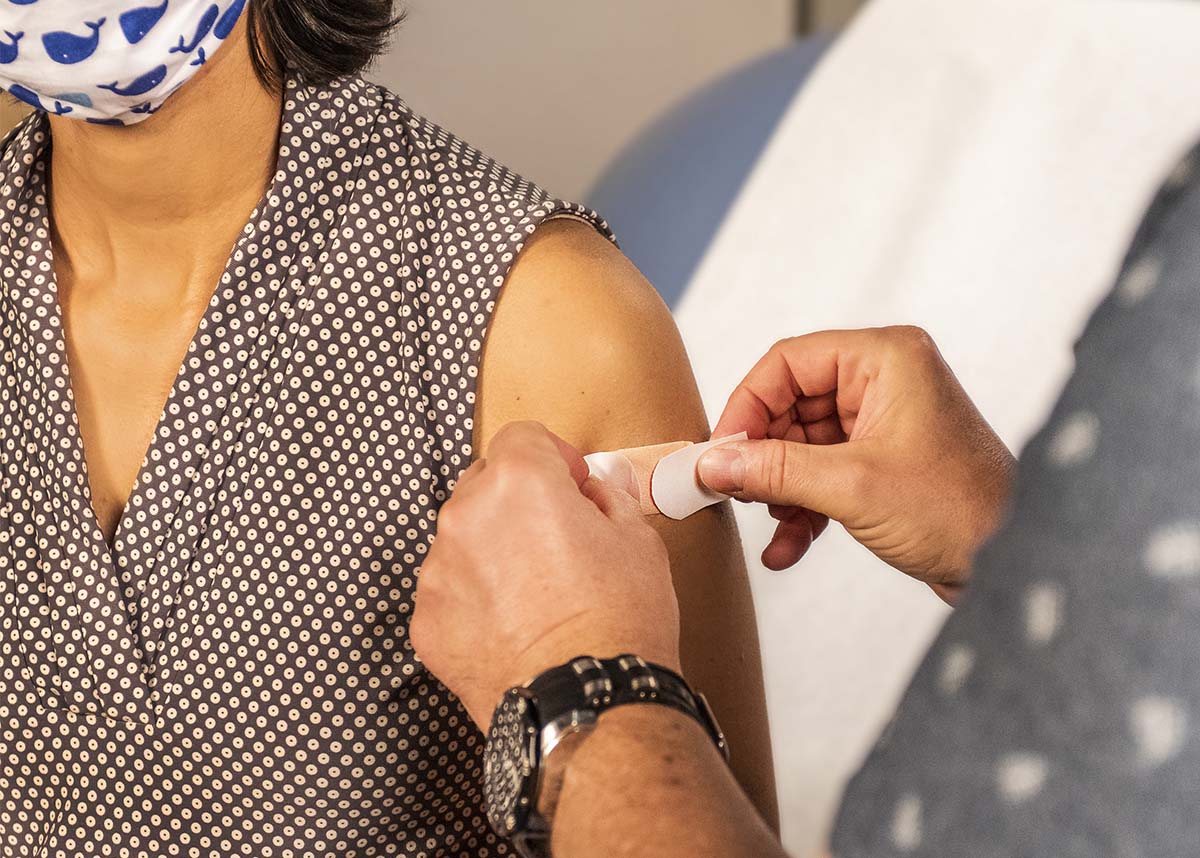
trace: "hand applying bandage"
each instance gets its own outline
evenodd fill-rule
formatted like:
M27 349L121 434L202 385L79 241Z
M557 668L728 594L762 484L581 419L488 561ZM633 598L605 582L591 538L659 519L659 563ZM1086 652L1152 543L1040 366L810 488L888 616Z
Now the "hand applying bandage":
M666 547L626 488L589 477L588 468L578 452L537 423L515 423L503 428L491 443L486 459L475 462L461 477L453 495L440 511L438 535L421 571L409 637L426 666L461 698L472 717L485 730L496 704L506 689L585 652L602 658L630 652L680 671L679 613Z
M759 816L702 722L673 705L667 687L642 684L644 696L590 716L586 710L544 725L517 767L503 752L508 734L491 728L494 710L503 726L507 708L496 708L512 686L526 686L518 695L537 713L542 689L565 689L562 699L571 699L571 681L558 672L551 687L530 681L561 665L573 670L583 655L604 659L634 653L645 662L681 673L680 616L667 547L628 490L636 486L594 478L579 453L536 423L514 423L498 432L480 459L461 476L450 500L440 510L437 535L419 574L409 639L425 667L459 697L478 726L489 733L486 783L503 785L490 794L504 797L521 772L536 774L537 794L530 800L551 832L551 853L560 858L620 858L665 854L785 857L770 828ZM626 832L611 821L629 818L630 786L646 791L640 809L659 806L676 810L669 825L638 825ZM745 653L733 651L730 661L744 663ZM640 459L662 460L662 450ZM603 693L621 694L619 685Z
M1011 485L1015 460L969 399L929 336L915 327L823 332L780 342L763 357L733 393L715 431L717 435L746 431L753 440L728 444L706 453L699 463L699 477L710 488L742 500L766 503L780 524L762 559L766 566L780 571L798 562L831 518L843 524L853 537L890 565L930 585L944 599L951 602L968 576L974 552L999 524Z
M592 476L621 488L638 500L642 512L646 515L663 515L675 520L682 520L708 507L728 499L728 495L713 490L702 483L697 474L697 462L708 451L735 441L747 440L745 432L703 443L680 442L594 454L584 457Z

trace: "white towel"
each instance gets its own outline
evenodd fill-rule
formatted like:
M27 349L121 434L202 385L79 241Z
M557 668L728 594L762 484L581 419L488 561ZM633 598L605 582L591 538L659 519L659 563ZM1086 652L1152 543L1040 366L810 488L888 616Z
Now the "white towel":
M747 368L777 338L827 328L913 322L930 329L966 387L1007 442L1017 450L1044 419L1072 368L1071 347L1091 310L1109 288L1140 218L1177 159L1200 135L1200 4L1186 0L877 0L858 19L800 94L710 251L677 314L713 419ZM841 792L887 718L946 611L932 594L876 562L835 527L798 569L773 576L756 562L773 526L761 508L739 511L760 613L786 843L799 856L822 845Z

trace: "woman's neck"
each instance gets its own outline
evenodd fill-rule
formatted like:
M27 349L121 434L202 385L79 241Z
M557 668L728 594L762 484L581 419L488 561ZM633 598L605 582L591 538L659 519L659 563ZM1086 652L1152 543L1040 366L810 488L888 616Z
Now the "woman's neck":
M115 282L155 270L164 281L195 280L198 274L210 275L214 256L224 257L273 177L282 97L264 88L253 73L243 21L220 52L154 116L136 126L114 128L51 116L53 145L50 177L54 233L58 263L85 279Z

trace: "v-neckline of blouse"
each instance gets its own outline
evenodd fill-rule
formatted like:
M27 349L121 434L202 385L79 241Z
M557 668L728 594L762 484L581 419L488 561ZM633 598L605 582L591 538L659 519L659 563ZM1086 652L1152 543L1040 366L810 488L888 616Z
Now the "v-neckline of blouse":
M276 165L271 181L232 248L224 270L183 357L109 545L95 511L69 371L61 307L58 300L49 235L49 190L45 182L51 142L44 115L18 131L16 163L24 165L24 177L14 177L12 194L29 205L30 220L45 237L35 251L10 234L8 258L17 244L25 255L15 274L19 310L30 336L47 344L45 373L59 372L66 383L62 396L45 399L42 489L52 511L75 518L72 526L56 519L41 542L43 575L60 624L73 626L74 642L66 644L59 660L75 663L78 686L63 689L69 707L145 722L153 720L157 669L167 654L165 635L179 600L179 591L229 469L228 452L209 446L220 435L240 436L250 418L261 379L267 365L325 247L351 174L333 169L328 149L361 150L367 135L341 140L329 130L345 108L289 79L283 101ZM255 250L280 220L295 225L294 242L276 254L273 271L259 271ZM151 497L150 469L165 458L171 462L172 478L169 491ZM84 552L75 558L61 556L55 536L77 529ZM174 438L168 426L170 415L185 419L198 437ZM294 204L292 188L303 181L308 189L304 206ZM254 303L256 285L268 282L268 299ZM230 352L240 359L238 375L227 372ZM183 525L174 520L186 504L190 520ZM217 404L201 414L203 402ZM204 377L204 387L191 383Z
M219 307L223 289L227 289L232 282L230 271L234 264L237 250L252 233L254 226L268 209L268 202L280 171L277 154L267 185L238 234L201 315L188 340L184 355L175 370L167 396L152 428L150 439L141 457L110 542L105 535L95 505L86 445L79 416L69 349L66 342L67 330L59 290L55 250L52 238L46 242L45 254L50 274L46 287L53 296L51 324L61 333L53 342L54 357L60 364L70 395L63 403L68 430L78 445L83 516L85 525L101 546L100 558L107 568L116 569L126 531L131 525L130 509L139 501L137 489L150 481L151 464L163 441L167 413L181 396L179 388L190 368L195 370L202 334L213 325L212 317ZM50 189L53 140L49 139L36 161L37 182L45 188L47 203L44 219L47 233L54 236L49 226L52 207Z
M153 427L149 442L142 456L110 543L104 533L95 506L86 446L84 441L66 338L66 324L59 295L53 241L47 240L44 253L50 275L45 287L52 297L50 323L59 333L52 340L52 356L59 363L69 394L62 402L66 428L77 449L79 465L78 486L83 501L79 504L84 526L95 545L100 562L123 586L129 620L136 623L141 612L140 602L146 582L142 576L129 580L125 568L125 545L139 536L139 528L134 527L131 509L144 501L139 492L150 481L149 472L167 437L164 428L168 413L180 403L181 385L190 371L202 369L201 337L215 324L213 317L224 303L233 282L231 272L238 248L250 237L265 210L278 176L277 157L268 187L260 197L235 241L203 313L191 335L184 355L174 373L169 391ZM35 184L41 188L47 202L43 220L48 235L54 235L49 227L51 204L50 184L53 141L50 137L34 162Z

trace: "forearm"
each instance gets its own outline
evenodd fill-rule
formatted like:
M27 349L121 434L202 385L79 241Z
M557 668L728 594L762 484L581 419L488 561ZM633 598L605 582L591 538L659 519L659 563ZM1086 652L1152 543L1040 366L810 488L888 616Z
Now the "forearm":
M656 526L671 551L672 571L680 606L682 625L681 649L683 672L692 686L706 696L734 751L732 774L764 820L777 832L779 824L771 745L754 604L732 510L724 505L707 510L683 522L658 521Z
M566 773L554 820L553 853L557 858L639 858L697 858L701 856L786 858L780 845L738 785L708 736L698 722L669 708L650 704L618 707L602 715L596 729L574 753Z

